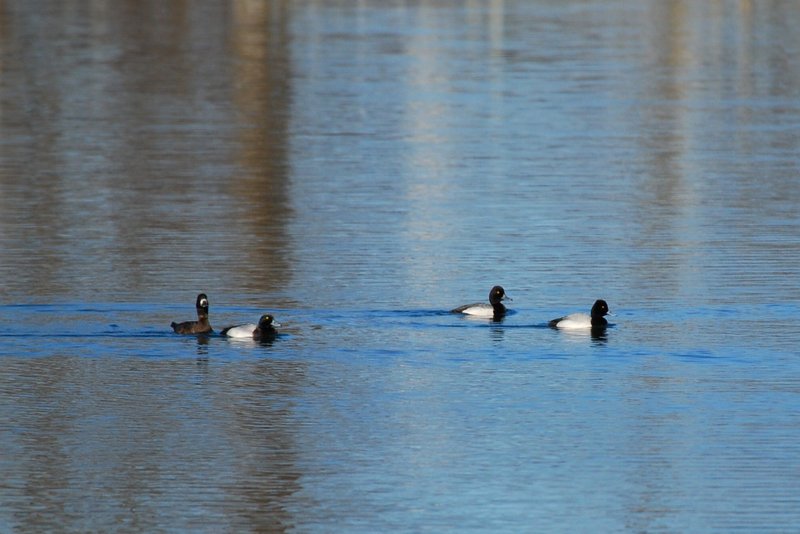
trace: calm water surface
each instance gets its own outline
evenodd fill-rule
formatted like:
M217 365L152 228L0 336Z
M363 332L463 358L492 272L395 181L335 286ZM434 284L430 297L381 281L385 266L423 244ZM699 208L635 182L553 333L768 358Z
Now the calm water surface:
M46 5L0 0L0 521L5 531L600 532L794 531L800 524L800 35L800 10L794 2L315 2L60 2ZM211 299L211 322L217 329L273 312L282 324L279 339L267 344L176 336L168 323L192 318L195 295L202 290ZM604 297L616 314L605 336L550 331L546 320L588 307ZM504 285L515 312L499 324L449 315L448 308L485 298L493 284Z

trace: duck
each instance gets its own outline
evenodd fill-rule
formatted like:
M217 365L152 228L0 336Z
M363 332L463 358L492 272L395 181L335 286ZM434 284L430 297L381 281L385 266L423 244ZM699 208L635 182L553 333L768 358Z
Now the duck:
M489 303L476 303L460 306L451 310L451 313L459 313L474 316L492 318L498 318L503 316L507 311L506 306L501 302L507 300L511 301L512 299L506 295L504 288L496 284L489 292Z
M196 308L198 320L194 321L176 322L172 322L171 326L176 334L208 334L214 332L209 322L208 316L209 308L209 301L206 294L200 292L196 299Z
M241 339L268 340L274 339L277 334L275 327L281 325L274 321L274 317L270 314L265 314L260 317L258 324L244 324L226 327L219 333L223 336Z
M549 321L548 326L559 329L590 329L605 328L608 324L605 315L611 315L608 305L605 300L600 299L595 301L591 309L590 315L583 313L575 313Z

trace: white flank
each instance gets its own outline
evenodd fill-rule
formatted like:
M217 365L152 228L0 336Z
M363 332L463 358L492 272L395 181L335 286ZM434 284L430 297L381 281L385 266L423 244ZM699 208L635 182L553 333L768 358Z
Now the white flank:
M257 328L257 324L245 324L230 328L226 333L226 337L239 338L252 338L254 330Z
M482 305L477 305L464 309L461 313L468 315L479 317L494 318L494 308L490 305Z
M592 327L591 320L591 316L583 313L576 313L567 316L557 323L556 327L560 329L584 329Z

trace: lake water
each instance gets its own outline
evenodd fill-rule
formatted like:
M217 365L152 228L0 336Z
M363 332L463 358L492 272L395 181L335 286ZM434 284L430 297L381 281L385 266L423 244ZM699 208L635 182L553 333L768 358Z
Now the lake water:
M800 522L800 10L794 2L660 2L443 1L30 2L0 0L0 519L1 532L283 532L609 532L796 531ZM194 318L195 295L208 293L215 329L273 313L282 326L275 342L262 344L173 335L169 322ZM613 325L601 337L553 331L545 323L568 312L587 311L597 297L609 301ZM505 286L514 312L499 323L447 314L456 305L482 300L495 283Z

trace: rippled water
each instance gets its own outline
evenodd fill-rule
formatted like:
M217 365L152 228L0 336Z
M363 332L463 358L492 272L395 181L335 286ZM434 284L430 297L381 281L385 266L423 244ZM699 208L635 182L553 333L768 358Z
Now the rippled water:
M800 48L800 12L792 2L250 2L62 2L47 6L0 0L0 525L0 531L520 531L583 532L792 531L800 524ZM273 313L282 324L280 337L268 344L176 336L168 323L193 318L195 295L207 292L215 329ZM606 298L615 314L604 336L551 331L548 319L589 308L595 298ZM506 287L514 313L497 323L450 315L453 306L483 299L495 283Z

